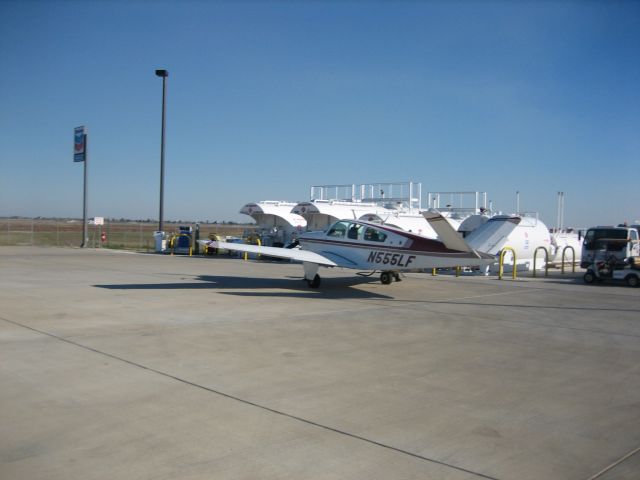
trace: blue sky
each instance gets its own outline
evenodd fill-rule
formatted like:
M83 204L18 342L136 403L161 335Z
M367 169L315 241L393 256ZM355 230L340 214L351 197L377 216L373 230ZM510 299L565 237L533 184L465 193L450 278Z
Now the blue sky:
M555 225L557 191L565 191L565 224L581 227L640 219L640 16L640 2L510 2L506 1L402 2L302 2L0 1L0 216L82 216L82 165L72 162L73 128L85 124L89 131L89 216L158 218L161 85L153 70L168 68L165 219L249 220L236 212L247 202L267 199L297 201L308 200L310 185L403 181L422 182L423 191L486 190L497 209L514 211L516 190L520 191L521 210L538 211L549 226Z

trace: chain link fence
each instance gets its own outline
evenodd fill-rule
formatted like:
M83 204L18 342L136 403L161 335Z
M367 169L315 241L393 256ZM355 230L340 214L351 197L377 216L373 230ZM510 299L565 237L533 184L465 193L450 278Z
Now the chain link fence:
M82 244L83 229L82 220L10 219L0 219L0 246L27 246L42 247L46 246L77 247ZM153 234L157 229L158 223L126 221L111 221L105 220L105 225L89 225L88 233L89 241L87 246L91 248L105 248L124 249L140 251L153 251L155 247ZM241 237L255 230L254 225L220 224L200 224L200 239L208 239L210 234L216 234L222 236L236 236ZM195 231L195 224L165 222L165 229L169 234L178 232L179 226L184 225L192 226Z

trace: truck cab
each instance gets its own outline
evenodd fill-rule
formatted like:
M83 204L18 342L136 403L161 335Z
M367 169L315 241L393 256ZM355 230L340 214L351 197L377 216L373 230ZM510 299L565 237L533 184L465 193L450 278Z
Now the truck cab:
M640 241L638 229L629 227L597 226L588 229L584 237L581 259L581 268L588 268L598 260L613 259L618 263L623 264L626 258L640 256Z

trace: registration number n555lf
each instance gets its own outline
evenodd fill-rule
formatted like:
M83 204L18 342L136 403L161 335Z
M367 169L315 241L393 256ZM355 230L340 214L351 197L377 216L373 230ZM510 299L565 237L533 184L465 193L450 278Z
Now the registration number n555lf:
M412 255L407 255L403 254L386 252L378 251L371 251L367 261L371 263L401 267L406 267L412 263L415 260L416 256Z

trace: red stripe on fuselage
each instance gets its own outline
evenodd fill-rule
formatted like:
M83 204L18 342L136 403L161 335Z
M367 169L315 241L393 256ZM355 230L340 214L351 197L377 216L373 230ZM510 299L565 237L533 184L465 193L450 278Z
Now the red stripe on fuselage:
M308 239L300 238L301 247L308 243L314 243L326 245L333 245L341 247L356 248L366 250L380 250L401 253L412 253L420 255L445 256L455 255L464 258L478 258L475 254L468 252L464 252L456 250L447 249L441 242L424 238L428 242L432 242L441 248L437 250L429 250L425 248L415 248L415 241L410 247L398 246L389 246L382 243L374 243L366 244L359 242L351 242L335 240L313 239ZM429 245L427 242L424 246Z

